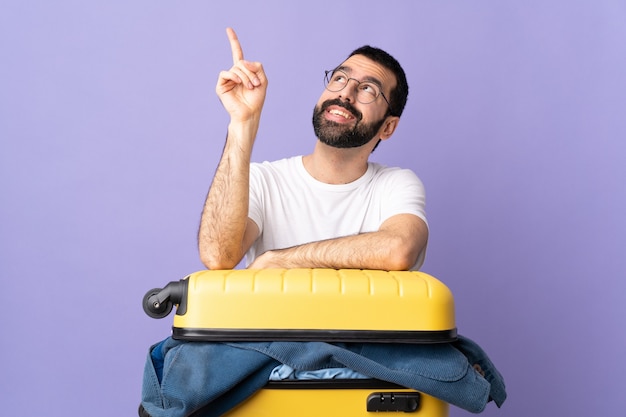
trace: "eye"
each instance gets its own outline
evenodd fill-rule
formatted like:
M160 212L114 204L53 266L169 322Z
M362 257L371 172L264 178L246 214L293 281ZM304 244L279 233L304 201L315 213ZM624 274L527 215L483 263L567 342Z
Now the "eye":
M378 94L378 88L373 84L365 82L362 82L359 86L359 90L364 93L366 93L376 97Z
M338 84L344 84L346 83L348 78L347 77L344 73L340 72L334 72L332 76L330 82Z

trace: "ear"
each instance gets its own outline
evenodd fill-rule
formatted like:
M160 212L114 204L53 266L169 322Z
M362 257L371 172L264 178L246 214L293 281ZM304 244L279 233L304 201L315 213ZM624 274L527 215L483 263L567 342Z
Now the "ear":
M381 128L379 137L381 140L385 140L391 137L395 130L399 122L400 118L396 116L388 116L385 121Z

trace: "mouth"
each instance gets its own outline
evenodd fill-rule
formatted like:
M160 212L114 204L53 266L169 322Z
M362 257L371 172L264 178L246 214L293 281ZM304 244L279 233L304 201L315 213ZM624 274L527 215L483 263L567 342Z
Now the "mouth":
M331 115L332 115L348 120L354 119L353 115L347 111L337 107L333 106L332 108L327 109L327 113Z
M342 102L338 100L330 100L325 102L322 108L327 119L336 123L348 123L352 122L356 120L357 122L361 119L362 115L348 103Z

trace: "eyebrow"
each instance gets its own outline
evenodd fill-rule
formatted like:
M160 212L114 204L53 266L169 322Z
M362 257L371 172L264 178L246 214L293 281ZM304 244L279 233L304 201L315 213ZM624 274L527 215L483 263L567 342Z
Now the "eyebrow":
M370 82L377 85L382 90L383 86L381 81L378 79L374 77L370 76L366 76L360 81L363 82ZM340 70L350 75L352 71L352 68L344 65L342 65L334 69L334 71Z

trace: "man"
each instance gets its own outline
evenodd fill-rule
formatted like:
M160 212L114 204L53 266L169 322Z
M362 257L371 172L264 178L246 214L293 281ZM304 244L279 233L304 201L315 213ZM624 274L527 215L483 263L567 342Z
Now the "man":
M219 75L216 92L230 118L224 151L204 206L198 237L201 261L210 269L229 269L235 267L247 253L247 267L252 268L349 268L395 270L417 269L423 263L428 233L424 210L424 193L422 183L411 171L385 167L367 161L379 141L390 139L397 126L408 95L405 73L395 59L382 50L366 46L355 51L342 64L326 75L327 85L315 107L313 121L317 142L311 155L251 166L250 159L260 120L268 83L262 64L244 60L242 48L234 31L228 27L227 33L232 51L233 66Z
M423 261L428 232L423 210L424 200L422 183L411 171L386 167L368 162L369 155L381 140L390 138L398 124L408 94L404 73L396 60L383 51L369 47L359 48L338 67L327 73L327 86L314 109L313 124L318 140L312 154L269 163L251 164L250 157L259 124L267 86L267 79L260 63L245 61L235 32L228 28L234 63L232 69L220 73L216 91L231 118L223 154L205 203L199 233L200 257L208 269L229 269L235 267L247 253L248 268L293 267L357 268L390 270L417 269ZM319 342L228 342L187 342L169 337L151 348L146 362L139 415L143 417L185 417L198 410L208 416L221 415L263 387L276 367L289 363L300 370L323 369L337 366L371 371L368 377L383 379L432 394L469 411L481 412L490 397L500 406L506 397L501 376L481 349L468 339L460 337L456 344L417 345L389 344L369 351L358 343L350 343L351 347ZM478 363L489 382L471 367Z

